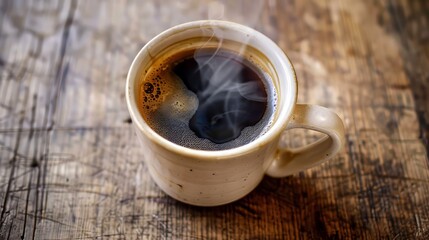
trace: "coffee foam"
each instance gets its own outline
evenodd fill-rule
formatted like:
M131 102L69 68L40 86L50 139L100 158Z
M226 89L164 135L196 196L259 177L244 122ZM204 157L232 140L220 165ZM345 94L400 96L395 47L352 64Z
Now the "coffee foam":
M204 150L222 150L229 149L244 145L253 141L265 133L271 126L274 113L276 108L277 98L275 90L270 75L263 71L263 67L258 61L259 59L253 54L244 55L249 62L257 68L265 87L268 97L268 105L265 113L262 119L256 124L243 129L239 137L231 141L225 143L219 144L214 143L207 139L200 138L189 128L188 124L198 107L198 99L194 93L188 89L182 81L172 73L173 65L182 59L195 51L195 47L184 51L169 54L163 58L156 59L150 67L146 70L141 79L138 94L138 104L140 112L148 125L156 132L163 137L170 141L185 147Z

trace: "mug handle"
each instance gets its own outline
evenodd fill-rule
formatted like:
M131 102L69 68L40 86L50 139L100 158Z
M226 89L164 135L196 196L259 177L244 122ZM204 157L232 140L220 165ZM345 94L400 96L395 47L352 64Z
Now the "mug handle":
M297 104L290 119L289 123L285 130L286 131L290 129L299 128L309 129L323 133L328 135L319 140L306 146L295 149L279 148L275 158L267 170L266 174L272 177L284 177L312 167L320 164L328 160L337 154L341 149L345 142L344 130L344 126L342 121L338 115L332 111L326 108L320 106L303 104Z

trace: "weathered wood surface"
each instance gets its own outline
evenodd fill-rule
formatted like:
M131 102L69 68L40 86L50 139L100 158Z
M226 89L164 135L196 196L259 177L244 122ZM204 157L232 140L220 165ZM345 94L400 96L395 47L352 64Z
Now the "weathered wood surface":
M429 167L428 154L429 118L429 2L393 0L371 1L339 0L323 1L168 1L20 1L10 0L0 2L0 239L90 239L101 238L126 239L429 239ZM182 22L206 18L228 19L254 27L267 35L279 44L294 62L299 80L299 101L324 105L337 111L345 121L347 144L339 156L323 165L284 179L265 178L258 188L246 197L232 204L214 208L197 208L180 203L164 195L149 177L141 152L129 120L124 98L125 76L133 57L144 44L162 30ZM295 131L285 137L291 147L314 141L317 135Z

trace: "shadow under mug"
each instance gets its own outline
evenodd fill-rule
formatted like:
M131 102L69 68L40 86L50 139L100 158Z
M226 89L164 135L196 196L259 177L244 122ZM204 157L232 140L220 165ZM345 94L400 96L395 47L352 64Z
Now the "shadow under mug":
M296 75L291 62L280 48L269 38L253 29L236 23L214 20L203 20L178 25L163 32L154 38L142 48L133 61L129 70L126 82L126 99L129 112L145 155L145 162L152 178L163 191L175 199L189 204L201 206L213 206L225 204L241 198L254 189L260 182L265 174L274 177L283 177L320 164L331 158L339 152L344 144L344 127L342 121L336 113L324 107L296 103L297 95L297 82ZM270 73L277 96L277 106L271 126L264 135L245 145L231 149L215 151L198 150L184 147L169 141L161 136L148 126L137 107L137 93L141 79L141 69L147 69L156 57L167 47L180 41L198 37L212 37L214 32L221 34L222 38L228 40L249 45L264 54L274 69ZM281 137L284 132L293 128L302 128L314 130L326 134L323 138L316 142L298 149L292 149L280 148Z

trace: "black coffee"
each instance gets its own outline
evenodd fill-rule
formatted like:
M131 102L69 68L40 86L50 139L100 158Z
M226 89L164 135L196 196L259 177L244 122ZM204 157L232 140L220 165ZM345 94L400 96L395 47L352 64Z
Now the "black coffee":
M248 143L260 136L267 127L273 111L273 92L266 75L254 64L247 59L229 50L209 49L200 49L196 50L190 50L171 56L161 63L157 63L147 72L141 87L139 100L143 117L152 129L165 138L182 146L198 149L209 150L221 150L237 147Z
M267 107L267 94L263 83L261 77L250 64L238 56L227 52L217 52L217 54L204 51L184 59L173 66L173 71L183 82L188 89L197 95L198 101L198 107L189 122L190 129L194 131L197 136L201 138L205 138L215 143L221 144L235 139L240 135L243 128L255 125L262 119Z

